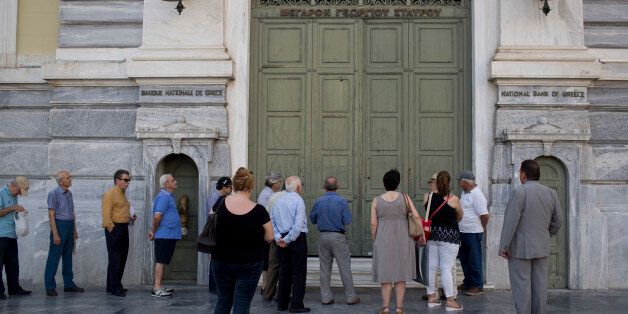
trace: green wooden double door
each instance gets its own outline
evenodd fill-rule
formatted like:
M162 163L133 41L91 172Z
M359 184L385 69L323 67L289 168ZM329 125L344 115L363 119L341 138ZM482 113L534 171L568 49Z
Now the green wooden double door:
M469 72L468 21L462 18L438 19L301 19L259 18L252 21L250 120L250 162L257 175L256 189L258 193L263 186L263 174L273 171L302 177L305 189L303 196L310 211L314 200L323 194L323 181L329 175L339 179L339 193L349 200L354 220L348 231L352 255L367 256L372 255L372 241L369 229L371 200L384 191L382 181L383 173L395 167L401 172L402 181L398 190L409 193L418 205L427 189L426 180L437 170L448 170L452 175L469 166L470 144ZM310 223L309 254L317 255L316 229Z

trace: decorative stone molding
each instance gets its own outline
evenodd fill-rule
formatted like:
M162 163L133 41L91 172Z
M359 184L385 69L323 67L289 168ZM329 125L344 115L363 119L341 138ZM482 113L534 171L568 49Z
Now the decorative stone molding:
M525 128L504 131L504 137L506 141L541 141L543 144L543 156L550 156L553 143L558 141L565 142L584 142L590 140L590 132L586 130L575 129L569 130L564 129L549 123L546 117L541 117L537 123Z
M158 127L148 127L136 126L137 139L170 139L174 155L175 154L181 154L181 139L203 139L212 142L220 137L220 132L218 129L202 127L187 123L184 117L181 116L173 123Z

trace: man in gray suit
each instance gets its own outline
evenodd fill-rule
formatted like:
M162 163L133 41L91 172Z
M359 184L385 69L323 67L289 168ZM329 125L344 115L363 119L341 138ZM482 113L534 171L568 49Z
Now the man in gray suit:
M548 262L550 236L557 234L561 226L560 205L557 193L553 190L539 183L540 171L538 163L533 160L524 160L521 164L519 174L522 185L516 188L506 208L499 249L499 255L508 260L509 274L513 299L517 313L546 313L547 294Z

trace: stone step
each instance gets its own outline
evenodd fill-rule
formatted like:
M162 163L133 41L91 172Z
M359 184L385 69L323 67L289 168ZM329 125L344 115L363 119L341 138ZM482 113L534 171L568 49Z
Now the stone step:
M379 287L379 284L372 281L372 258L355 257L352 258L351 267L355 287ZM318 257L309 257L307 263L307 274L306 285L313 287L320 287L320 278L319 261ZM334 259L332 270L331 285L333 287L342 287L342 284L338 267ZM457 286L464 276L458 260L456 260L456 264L454 270L454 280ZM422 284L412 281L406 283L408 287L424 287ZM440 283L440 276L437 274L436 282Z

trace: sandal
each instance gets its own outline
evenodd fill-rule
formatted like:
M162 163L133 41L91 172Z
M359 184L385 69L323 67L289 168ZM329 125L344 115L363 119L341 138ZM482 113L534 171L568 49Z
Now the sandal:
M438 293L434 293L434 294L429 295L428 300L428 308L432 308L437 307L441 305L441 303L438 296Z
M383 306L379 311L378 313L381 314L390 313L389 308L389 306Z
M398 307L400 306L396 307L395 312L395 313L404 314L403 307Z
M455 301L450 301L448 300L446 304L446 311L461 311L463 310L463 306Z

